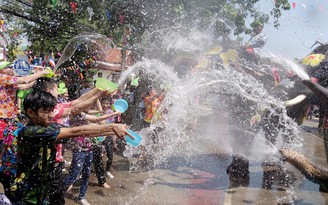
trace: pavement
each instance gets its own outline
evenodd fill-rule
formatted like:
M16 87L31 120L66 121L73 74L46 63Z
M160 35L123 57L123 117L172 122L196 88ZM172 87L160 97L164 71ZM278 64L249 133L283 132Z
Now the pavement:
M129 171L129 160L119 155L114 156L113 166L111 171L115 178L111 179L107 178L107 182L112 188L106 189L97 185L97 180L94 173L90 179L86 197L89 203L93 205L119 205L123 204L140 205L217 205L245 204L248 205L253 204L262 205L272 204L283 205L287 204L308 205L324 205L328 204L328 193L319 192L319 185L313 183L309 181L290 165L286 165L285 170L287 170L285 177L280 178L274 174L268 176L264 174L262 164L258 162L250 162L250 179L247 186L234 186L225 171L231 162L231 156L219 152L213 148L209 148L206 152L192 156L177 155L168 159L165 163L157 165L154 169L147 171ZM317 119L306 120L300 135L304 140L303 153L314 162L327 166L324 149L323 142L321 138L317 136ZM78 204L76 200L79 192L79 186L76 184L66 198L66 204L70 205L74 205ZM286 176L293 183L284 185ZM263 184L271 184L264 188Z
M94 173L90 179L90 186L88 187L87 198L90 204L97 205L118 205L122 204L145 205L214 205L256 204L258 205L277 204L281 205L286 204L311 205L328 204L328 193L319 192L319 185L313 183L309 181L297 170L291 166L286 165L286 168L293 177L292 185L282 186L277 183L277 179L273 180L271 188L263 189L263 183L270 183L263 173L263 168L259 162L250 162L250 180L247 187L243 186L233 187L226 173L226 169L231 162L231 156L222 153L218 153L217 150L209 148L207 152L189 157L182 155L178 155L170 158L164 163L149 171L139 171L129 172L129 162L126 158L116 155L113 164L113 171L114 179L107 178L107 182L110 184L111 188L107 189L97 186ZM305 122L302 126L303 130L300 135L304 139L303 152L314 162L326 165L326 158L324 152L323 140L317 136L317 129L318 119L312 119ZM67 198L67 205L76 205L75 200L79 190L78 187L74 187L74 194ZM269 177L277 177L273 175Z

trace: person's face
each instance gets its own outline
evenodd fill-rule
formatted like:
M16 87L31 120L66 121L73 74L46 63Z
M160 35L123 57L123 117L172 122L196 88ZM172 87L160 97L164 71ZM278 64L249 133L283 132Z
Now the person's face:
M65 92L65 93L58 96L59 98L64 100L67 101L69 100L69 97L68 92Z
M52 86L49 88L48 88L46 92L48 92L52 94L57 100L59 95L58 92L58 88L57 84L53 84L53 86Z
M257 34L261 33L263 31L263 27L262 26L258 26L255 31L256 31Z
M49 126L52 122L54 115L53 109L48 109L40 108L37 112L31 111L33 110L28 110L28 114L31 120L34 124L39 125L45 127Z
M111 105L110 100L104 100L106 101L102 101L102 108L106 110L110 109L111 107Z
M150 92L151 97L152 96L156 96L157 94L156 90L154 89L153 88Z
M63 99L67 101L69 100L69 97L68 92L65 92L63 96Z

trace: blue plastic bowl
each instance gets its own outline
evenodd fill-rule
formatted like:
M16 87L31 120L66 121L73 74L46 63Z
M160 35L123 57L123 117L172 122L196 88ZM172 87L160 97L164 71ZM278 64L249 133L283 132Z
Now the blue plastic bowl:
M127 131L135 138L133 140L130 136L126 135L125 138L127 144L131 146L139 146L142 139L142 137L136 133L130 130Z
M119 112L124 113L128 108L128 104L126 100L122 99L117 99L119 100L116 100L114 104L114 109L117 111L121 111Z

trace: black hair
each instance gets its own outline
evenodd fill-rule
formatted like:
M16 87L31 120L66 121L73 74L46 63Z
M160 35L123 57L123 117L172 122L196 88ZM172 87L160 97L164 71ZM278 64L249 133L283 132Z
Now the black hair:
M101 103L105 101L110 101L110 103L112 99L110 98L112 97L104 97L100 98L100 101Z
M32 111L36 112L41 108L45 109L43 110L50 109L54 109L54 108L57 103L57 101L55 97L51 94L45 91L39 90L34 90L26 96L23 103L25 111L25 113L27 109L31 109Z
M54 78L40 77L42 78L38 78L32 88L34 90L39 90L46 91L50 88L51 88L58 83L56 79Z

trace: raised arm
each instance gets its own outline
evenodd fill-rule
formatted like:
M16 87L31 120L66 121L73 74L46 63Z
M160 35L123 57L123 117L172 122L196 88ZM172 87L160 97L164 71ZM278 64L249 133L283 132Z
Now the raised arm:
M78 98L72 101L72 105L74 106L87 100L95 95L97 95L102 92L98 89L97 88L93 88L93 89L84 94Z
M96 108L88 111L88 114L98 114L103 112L103 108L102 107L99 99L97 99L96 102Z
M98 116L89 115L87 114L85 119L91 122L97 123L95 122L100 122L107 119L107 118L112 117L118 115L122 114L120 113L122 112L117 111L116 112L104 115L97 117Z
M90 108L88 107L91 105L98 99L102 96L102 93L97 93L97 94L86 100L82 102L71 106L72 107L66 108L65 108L63 113L62 116L63 117L70 115L74 116L74 115L78 114L83 111L85 111Z
M31 88L32 88L33 84L34 86L35 81L33 81L27 84L18 84L18 89L21 90L27 90Z
M34 74L28 75L29 76L18 77L17 82L19 84L28 84L47 74L49 74L49 70L45 70L47 69L40 71Z

